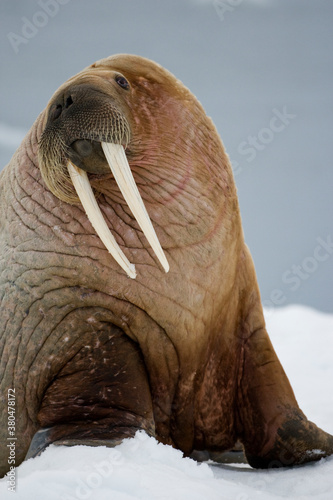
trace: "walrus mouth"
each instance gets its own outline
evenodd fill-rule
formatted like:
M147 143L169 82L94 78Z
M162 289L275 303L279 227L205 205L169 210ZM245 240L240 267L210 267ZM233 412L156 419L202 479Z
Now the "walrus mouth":
M160 262L166 273L169 269L169 265L161 246L141 197L134 179L122 145L104 142L100 142L108 164L120 190L126 202ZM94 196L86 171L82 170L69 160L67 164L68 171L74 187L85 211L94 229L109 252L130 278L136 278L136 272L134 264L131 264L120 248L110 231Z

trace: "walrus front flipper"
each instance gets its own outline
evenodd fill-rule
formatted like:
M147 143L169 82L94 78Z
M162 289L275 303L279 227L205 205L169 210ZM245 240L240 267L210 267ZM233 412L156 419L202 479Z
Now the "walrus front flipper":
M333 454L333 437L308 420L299 408L288 379L280 363L267 334L266 330L262 328L254 332L243 344L241 365L238 408L240 417L241 440L244 446L247 459L250 465L256 468L267 468L300 465L307 462L314 461Z

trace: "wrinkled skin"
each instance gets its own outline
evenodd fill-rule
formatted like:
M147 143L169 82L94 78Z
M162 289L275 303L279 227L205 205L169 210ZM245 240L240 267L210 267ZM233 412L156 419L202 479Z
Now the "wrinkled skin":
M174 77L155 63L138 57L119 55L100 61L72 78L61 87L38 118L0 178L0 225L1 361L0 372L1 392L0 441L5 444L7 437L7 391L14 387L16 398L16 466L24 459L34 434L40 429L47 428L47 442L112 445L142 429L189 454L194 450L221 451L231 449L238 440L242 442L249 463L255 467L294 465L333 454L333 438L308 421L297 405L292 389L267 335L253 262L244 241L236 192L231 167L215 128L194 96ZM74 164L87 170L105 219L122 250L136 267L137 279L130 279L110 255L96 234L79 202L72 204L59 200L42 179L38 155L42 133L51 127L54 121L63 125ZM101 152L98 140L112 140L112 136L100 138L96 131L86 158L80 146L82 122L75 119L88 106L92 115L101 113L101 102L112 106L129 126L125 152L132 172L170 266L168 275L164 272L123 199ZM8 469L8 450L1 446L0 471L3 476ZM72 95L71 116L54 110ZM131 84L129 89L123 88L114 81L119 72ZM86 90L74 92L83 82Z

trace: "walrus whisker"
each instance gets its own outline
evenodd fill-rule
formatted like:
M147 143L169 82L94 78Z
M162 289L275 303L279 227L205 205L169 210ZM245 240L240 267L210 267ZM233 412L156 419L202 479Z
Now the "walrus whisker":
M119 188L122 193L125 200L147 239L166 273L169 271L169 265L159 241L152 224L134 179L122 145L117 144L102 142L101 145L108 163Z
M73 188L66 166L68 155L68 149L69 149L64 140L61 131L52 130L43 133L39 144L38 156L40 169L43 180L53 194L61 200L71 204L76 203L79 201Z
M109 229L94 196L88 177L86 172L76 167L70 160L67 165L68 171L73 184L78 196L91 223L100 238L112 256L127 274L130 278L135 279L136 277L136 273L134 264L131 264L123 253Z

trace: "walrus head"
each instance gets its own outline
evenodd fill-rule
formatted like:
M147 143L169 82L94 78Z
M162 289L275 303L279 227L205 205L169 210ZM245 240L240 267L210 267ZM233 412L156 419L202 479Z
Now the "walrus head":
M96 201L91 186L91 181L95 181L95 192L97 183L110 176L110 169L129 207L164 269L168 273L169 266L134 180L127 158L137 157L150 150L149 138L162 133L156 126L157 121L147 106L142 106L142 94L149 92L148 87L164 82L166 70L160 68L163 75L153 74L144 67L145 77L137 69L138 61L127 60L125 75L117 67L117 55L92 65L64 84L52 98L47 107L46 124L40 140L38 155L40 170L45 183L51 192L60 199L71 204L81 202L95 230L112 255L130 277L136 278L135 265L130 264L109 230ZM158 106L158 92L154 91L155 101L152 107L156 113L162 113ZM149 64L146 60L139 58L142 65Z

